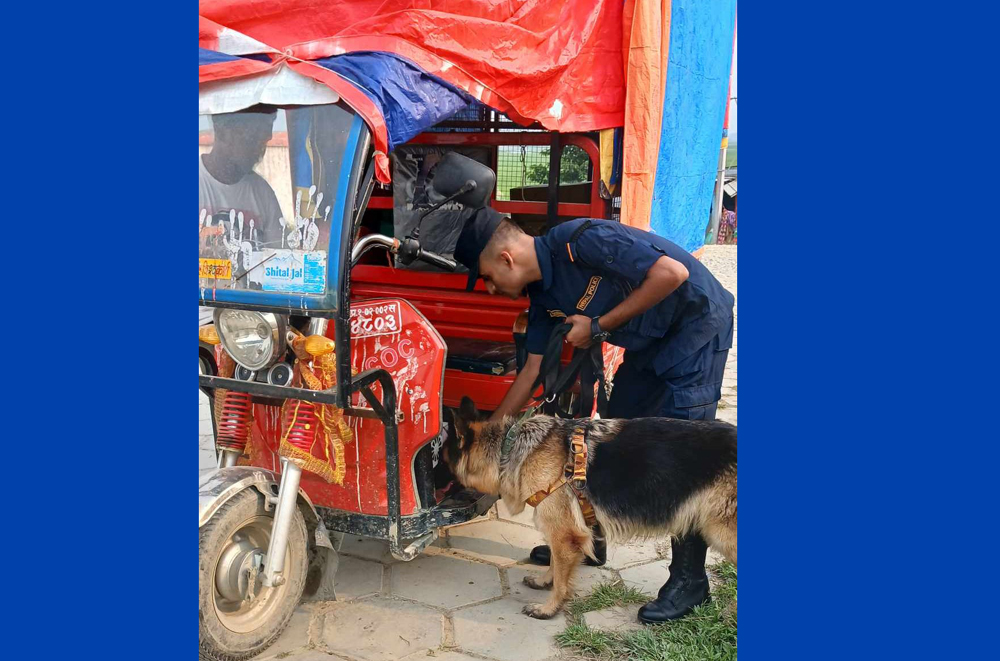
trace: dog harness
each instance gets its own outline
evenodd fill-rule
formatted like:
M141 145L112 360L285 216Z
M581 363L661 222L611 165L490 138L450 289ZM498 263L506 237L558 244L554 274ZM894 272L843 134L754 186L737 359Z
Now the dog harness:
M570 441L570 453L562 476L547 489L538 491L525 501L529 506L536 507L546 498L568 482L580 505L585 522L588 527L593 528L598 521L592 505L586 495L588 449L586 438L588 425L585 421L575 424Z

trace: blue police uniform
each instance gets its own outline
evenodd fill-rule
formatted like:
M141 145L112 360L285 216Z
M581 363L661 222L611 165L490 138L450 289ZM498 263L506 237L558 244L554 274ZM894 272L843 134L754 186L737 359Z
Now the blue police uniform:
M714 419L728 351L732 344L734 298L696 258L675 244L657 235L612 221L593 219L579 219L562 223L534 241L542 279L528 286L530 305L526 344L529 353L543 354L552 328L570 315L601 316L615 307L642 283L649 269L663 254L685 265L690 277L660 303L611 332L607 341L626 349L624 360L615 377L607 414L614 419L657 416L687 419Z

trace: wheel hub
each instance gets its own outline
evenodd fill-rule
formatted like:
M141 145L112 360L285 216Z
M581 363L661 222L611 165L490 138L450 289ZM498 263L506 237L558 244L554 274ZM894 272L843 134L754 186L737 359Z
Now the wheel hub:
M261 592L262 580L260 570L263 566L264 550L256 546L246 537L233 536L233 543L223 553L218 564L216 574L216 588L223 599L232 602L252 601Z

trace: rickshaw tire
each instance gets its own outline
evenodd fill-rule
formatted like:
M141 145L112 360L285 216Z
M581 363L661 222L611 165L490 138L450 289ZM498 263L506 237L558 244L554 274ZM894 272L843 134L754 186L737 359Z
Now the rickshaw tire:
M215 564L222 550L222 546L237 529L240 523L261 515L273 516L274 507L269 514L264 508L264 496L254 488L248 488L225 502L199 530L199 661L245 661L259 655L274 643L287 627L295 610L301 602L308 572L308 549L306 524L300 509L296 508L288 538L292 566L286 565L285 572L287 579L285 594L268 626L262 627L249 634L237 634L226 629L218 619L210 598L214 590Z

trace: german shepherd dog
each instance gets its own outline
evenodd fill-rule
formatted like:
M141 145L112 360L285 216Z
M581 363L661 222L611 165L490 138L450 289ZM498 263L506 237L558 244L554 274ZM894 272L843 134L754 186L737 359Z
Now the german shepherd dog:
M567 420L538 414L523 422L513 439L505 461L500 460L504 438L517 421L510 417L494 422L484 422L471 399L464 397L458 411L450 411L452 420L442 454L455 477L465 486L499 496L511 514L521 513L528 497L555 484L563 474L570 454L569 440L576 423L587 422L588 467L585 493L610 543L670 535L681 537L690 532L699 532L707 543L736 565L737 559L737 428L725 422L649 418L625 420ZM551 492L535 509L534 522L551 547L551 565L543 578L526 577L523 582L533 589L552 589L547 603L526 605L522 612L534 618L547 619L557 614L571 594L572 578L585 554L593 558L593 537L569 482Z

